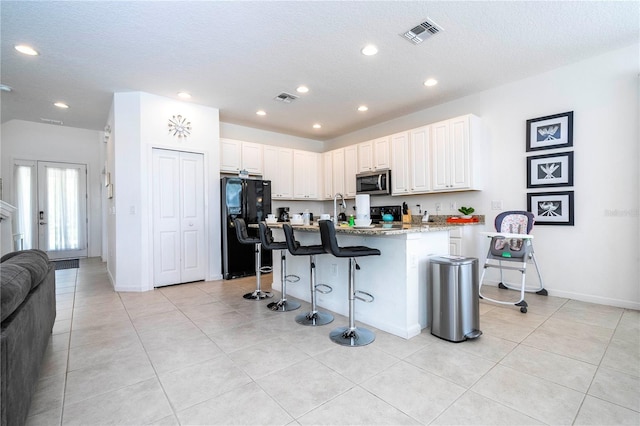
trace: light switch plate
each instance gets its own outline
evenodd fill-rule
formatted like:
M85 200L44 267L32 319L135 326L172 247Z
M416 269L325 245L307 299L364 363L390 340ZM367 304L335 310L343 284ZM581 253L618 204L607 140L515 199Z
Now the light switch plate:
M494 210L503 210L503 204L502 200L492 200L491 203L491 209Z

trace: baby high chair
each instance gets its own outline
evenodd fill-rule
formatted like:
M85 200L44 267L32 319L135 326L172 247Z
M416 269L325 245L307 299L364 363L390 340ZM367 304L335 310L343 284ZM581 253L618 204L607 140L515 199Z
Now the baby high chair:
M549 293L544 289L542 277L534 254L531 231L534 223L534 215L525 211L506 211L498 215L495 220L495 227L497 232L486 233L491 239L489 248L480 281L479 293L481 298L497 303L519 306L522 313L526 313L528 304L524 299L525 292L534 292L545 297ZM485 273L488 268L500 268L500 279L499 288L516 290L520 290L520 299L516 302L501 301L490 298L482 294L482 287ZM525 281L527 264L529 260L533 261L537 273L539 284L538 288L527 288ZM520 286L515 285L505 282L503 273L504 269L520 271L522 275ZM519 262L520 266L511 266L503 265L503 262Z

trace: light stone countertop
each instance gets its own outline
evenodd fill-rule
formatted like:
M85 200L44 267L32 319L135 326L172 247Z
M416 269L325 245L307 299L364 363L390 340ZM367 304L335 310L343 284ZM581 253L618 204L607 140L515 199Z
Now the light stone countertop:
M447 231L464 226L484 224L484 222L453 224L438 221L440 222L428 222L428 224L404 224L400 222L384 223L373 225L370 227L362 228L343 225L336 227L336 233L355 235L377 236L394 235L403 235L413 233L422 233L440 231ZM319 225L315 222L310 225L292 225L293 229L297 231L315 232L319 232ZM278 222L274 224L269 223L268 226L272 228L282 228L283 222ZM250 225L250 227L255 227L258 225Z

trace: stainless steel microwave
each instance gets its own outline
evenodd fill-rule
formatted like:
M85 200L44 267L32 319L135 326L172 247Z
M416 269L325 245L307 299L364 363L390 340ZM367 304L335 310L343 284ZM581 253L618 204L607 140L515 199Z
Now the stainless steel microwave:
M391 195L391 171L387 169L385 170L379 170L371 172L365 172L356 175L356 193L359 194L382 195Z

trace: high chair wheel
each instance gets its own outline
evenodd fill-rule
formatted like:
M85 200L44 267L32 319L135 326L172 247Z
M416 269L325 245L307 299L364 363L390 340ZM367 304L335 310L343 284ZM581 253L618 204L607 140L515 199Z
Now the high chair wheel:
M520 310L521 313L527 313L527 307L521 307Z
M538 291L537 290L536 294L544 296L548 296L548 293L546 289L543 289Z
M507 288L501 281L498 285L499 288L502 289L507 289Z

